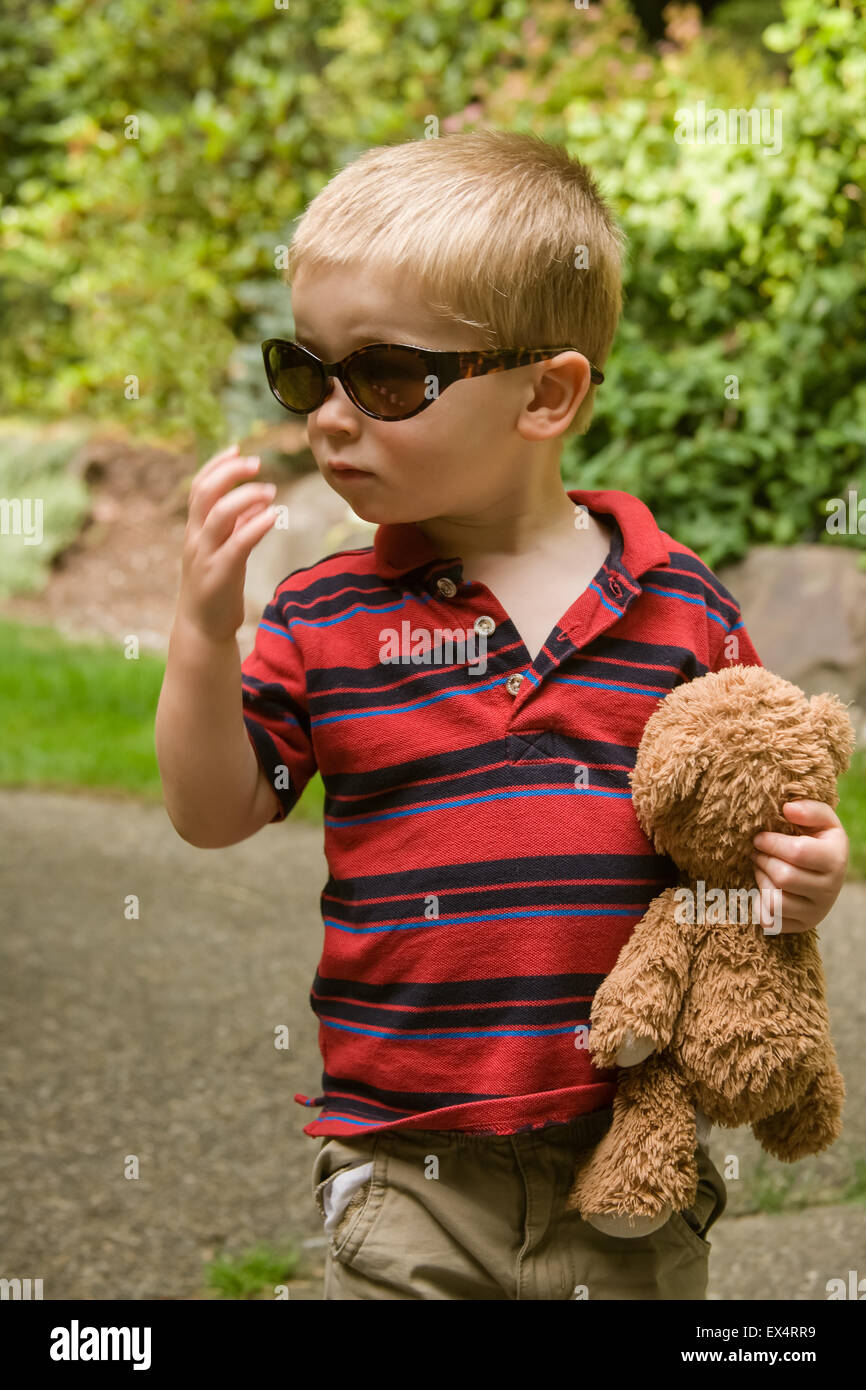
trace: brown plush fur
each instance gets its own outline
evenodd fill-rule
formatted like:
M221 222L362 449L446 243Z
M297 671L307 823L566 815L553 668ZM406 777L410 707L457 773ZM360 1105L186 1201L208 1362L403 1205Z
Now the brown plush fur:
M715 1123L730 1128L748 1123L765 1150L786 1163L828 1147L840 1134L844 1086L830 1036L823 969L815 931L770 934L754 921L745 901L717 921L708 903L704 921L686 922L682 897L671 887L652 902L594 997L588 1046L598 1067L613 1068L623 1045L647 1038L655 1050L641 1062L621 1068L611 1127L597 1148L579 1159L568 1205L586 1219L618 1217L625 1236L632 1218L664 1218L665 1212L691 1207L697 1191L695 1104ZM724 890L756 888L751 852L753 836L762 830L802 833L781 814L784 802L806 798L837 805L837 777L849 764L855 737L845 708L833 694L807 699L801 690L763 668L736 666L678 686L647 721L631 778L633 803L638 821L659 852L669 855L680 869L682 886Z

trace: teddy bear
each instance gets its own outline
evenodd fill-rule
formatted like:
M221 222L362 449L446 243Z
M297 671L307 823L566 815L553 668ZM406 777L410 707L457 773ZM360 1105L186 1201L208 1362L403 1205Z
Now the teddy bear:
M605 1233L628 1238L647 1234L696 1202L698 1119L729 1128L748 1124L765 1151L786 1163L823 1150L839 1137L845 1089L830 1034L824 974L815 930L782 934L767 894L763 927L751 854L753 837L761 830L802 833L781 814L785 801L807 798L837 806L837 777L849 767L855 736L845 705L828 692L808 699L801 689L762 667L735 665L685 682L666 696L647 720L629 779L636 818L658 852L672 858L680 881L654 898L593 998L587 1045L598 1068L620 1068L611 1126L597 1146L578 1155L567 1207Z

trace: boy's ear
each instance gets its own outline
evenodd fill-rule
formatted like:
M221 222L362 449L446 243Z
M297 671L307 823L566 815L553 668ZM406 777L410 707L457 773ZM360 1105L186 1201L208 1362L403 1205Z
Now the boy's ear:
M823 741L829 746L832 759L838 776L848 770L855 746L855 734L847 709L837 697L830 693L823 693L811 697L809 708L813 724Z

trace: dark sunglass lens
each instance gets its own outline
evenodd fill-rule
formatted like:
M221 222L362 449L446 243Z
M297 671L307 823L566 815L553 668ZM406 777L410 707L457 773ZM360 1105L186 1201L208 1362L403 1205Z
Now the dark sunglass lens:
M267 366L270 383L280 401L289 409L299 413L307 413L316 408L321 402L323 380L321 372L311 360L296 348L275 344L268 349Z
M349 366L348 373L350 383L361 405L381 416L397 418L413 413L425 401L426 363L411 350L397 349L380 349L363 353Z

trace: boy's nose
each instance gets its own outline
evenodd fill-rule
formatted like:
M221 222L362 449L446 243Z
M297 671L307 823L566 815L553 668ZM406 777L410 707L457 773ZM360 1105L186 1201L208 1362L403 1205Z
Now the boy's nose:
M373 423L365 415L352 401L338 380L330 378L326 398L318 408L307 417L309 423L322 435L339 436L345 439L358 439L368 425Z

